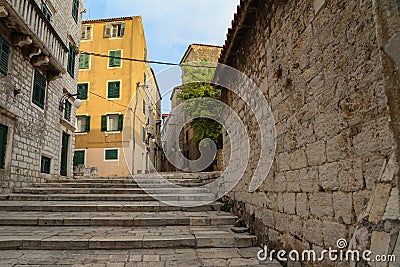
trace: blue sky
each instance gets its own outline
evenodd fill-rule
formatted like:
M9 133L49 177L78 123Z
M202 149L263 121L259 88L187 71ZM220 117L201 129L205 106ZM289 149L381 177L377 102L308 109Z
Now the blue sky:
M84 5L88 12L84 15L84 19L95 19L113 17L133 16L142 15L148 49L149 60L154 60L178 63L183 56L189 44L194 43L200 43L218 45L223 45L225 41L227 30L231 25L231 21L236 10L239 0L148 0L85 0ZM169 95L163 96L163 112L166 113L169 109ZM157 74L167 67L158 65L151 65ZM166 90L161 83L162 91Z

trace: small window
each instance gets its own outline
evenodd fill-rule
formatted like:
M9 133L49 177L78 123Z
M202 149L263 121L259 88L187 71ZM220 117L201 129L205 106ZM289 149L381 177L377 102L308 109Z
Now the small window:
M144 80L143 84L146 85L147 81L147 76L145 72L144 75Z
M86 133L90 131L90 116L80 115L76 117L76 133Z
M52 14L49 8L45 2L43 0L42 2L41 9L47 20L50 22L52 21Z
M107 98L112 99L116 99L120 98L120 92L121 82L119 81L114 81L112 82L108 82Z
M11 50L11 47L9 43L5 41L6 40L1 37L0 38L0 73L7 75L8 73L9 58Z
M75 167L76 167L80 165L85 165L85 151L83 150L76 151L78 150L76 150L74 154L73 165Z
M104 34L106 38L110 38L123 37L125 33L126 22L122 22L120 23L107 23L105 26L105 34Z
M71 77L74 77L75 71L76 53L76 51L73 45L71 43L69 46L68 61L68 63L67 70Z
M111 132L122 131L123 129L123 114L111 114L107 115L103 115L101 119L101 131Z
M80 83L79 85L78 83L77 91L79 95L78 96L79 99L82 100L88 100L88 98L89 84L87 83Z
M118 153L119 155L119 150L117 149L106 149L105 152L105 160L118 160L119 156Z
M80 54L79 63L79 70L86 70L90 69L90 65L91 55L87 54Z
M7 143L8 127L4 125L0 124L0 169L4 169L5 167L5 163L6 147Z
M46 91L47 80L46 79L39 71L35 70L34 76L33 91L32 98L32 102L41 108L44 109L44 107Z
M64 119L68 121L70 121L71 117L72 105L68 100L65 101L64 112Z
M51 163L51 159L47 157L43 156L42 155L41 164L41 173L51 174L50 173Z
M79 0L73 0L72 15L72 16L74 19L76 23L78 21L79 11Z
M143 114L146 115L146 100L143 99L142 110Z
M109 57L110 55L109 62L109 67L121 67L122 60L121 59L122 55L122 51L120 50L112 50L114 51L109 51Z
M82 31L81 40L91 40L92 36L92 25L83 25L82 27Z
M146 131L145 127L142 127L142 142L145 143L146 141Z

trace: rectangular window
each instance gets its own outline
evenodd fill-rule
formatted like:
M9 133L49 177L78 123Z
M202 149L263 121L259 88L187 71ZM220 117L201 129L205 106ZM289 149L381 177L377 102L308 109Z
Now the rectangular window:
M64 119L68 121L70 121L71 117L72 105L68 100L65 101L64 112Z
M122 55L122 51L120 50L112 50L114 51L109 51L109 57L110 55L109 62L109 67L121 67L122 60L121 59Z
M50 23L52 19L52 14L49 8L43 0L42 2L41 9L46 18Z
M119 150L117 149L106 149L105 152L105 160L118 160L119 156L118 153L119 155Z
M83 150L78 150L80 151L75 150L73 162L73 166L76 167L80 165L85 165L85 151Z
M6 40L1 37L0 38L0 73L7 75L8 73L9 58L11 50L11 47L9 43L5 41Z
M103 115L101 119L101 131L111 132L122 131L123 129L123 114L110 114L106 115Z
M44 107L46 91L47 80L46 79L39 71L35 70L34 76L33 91L32 98L32 102L41 108L44 109Z
M125 33L126 23L124 22L120 22L122 23L107 23L105 26L105 34L104 34L106 38L110 38L123 37Z
M79 0L73 0L72 15L72 16L74 19L76 23L78 21L79 11Z
M76 118L76 133L86 133L90 131L90 116L82 115L78 115Z
M6 149L7 141L8 127L4 125L0 124L0 169L4 169L5 167L5 161Z
M87 54L80 54L79 63L79 70L86 70L90 69L90 63L91 55Z
M81 40L91 40L92 36L92 25L83 25L82 27L82 31Z
M142 111L145 116L146 114L146 102L143 98L142 109Z
M78 96L79 99L82 100L88 100L88 98L89 84L87 83L80 83L79 85L78 83L77 91L79 95Z
M120 92L121 82L119 81L114 81L112 82L108 82L107 98L111 99L115 99L120 98Z
M69 44L68 62L67 70L71 77L74 77L75 71L76 53L76 51L73 45L71 44Z
M146 141L146 131L145 127L142 127L142 142L145 143Z
M51 159L47 157L43 156L42 155L41 164L41 173L51 174L50 173L51 163Z

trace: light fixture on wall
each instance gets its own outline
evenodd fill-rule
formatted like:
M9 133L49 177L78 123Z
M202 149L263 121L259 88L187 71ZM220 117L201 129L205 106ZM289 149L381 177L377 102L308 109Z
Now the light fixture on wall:
M63 112L64 110L66 101L69 101L69 99L75 97L75 96L79 97L79 93L73 94L68 93L70 92L64 92L64 94L62 98L60 100L59 104L59 108L60 112ZM80 99L76 98L73 99L72 105L77 109L81 108L82 102Z

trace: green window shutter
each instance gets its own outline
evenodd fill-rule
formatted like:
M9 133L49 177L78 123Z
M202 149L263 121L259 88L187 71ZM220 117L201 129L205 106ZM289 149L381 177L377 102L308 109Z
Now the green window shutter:
M73 0L72 15L72 16L77 23L79 12L79 0Z
M144 74L144 85L146 85L147 80L147 76L145 72Z
M41 9L46 18L50 23L52 19L52 14L49 9L47 5L43 2L42 3Z
M102 132L107 131L107 117L108 116L104 115L102 116L101 117L101 130Z
M80 83L82 84L78 84L78 86L77 90L79 94L79 99L82 100L87 100L88 98L88 94L89 84L87 83Z
M111 23L107 23L106 22L104 35L106 38L110 38L111 36L111 31L112 25Z
M75 151L74 156L73 162L73 166L76 167L80 165L84 165L85 163L85 151Z
M105 153L105 159L108 160L118 160L118 149L109 149L111 150L106 150Z
M146 139L146 131L144 127L142 127L142 142L145 143Z
M120 96L120 84L122 84L118 81L114 82L109 82L108 85L108 98L119 98Z
M86 116L85 125L85 132L90 132L90 121L91 117L90 116Z
M43 109L44 107L45 98L47 81L46 79L39 71L35 70L34 78L33 91L32 98L32 102L38 106Z
M123 114L119 114L118 119L118 131L122 131L123 129Z
M6 42L3 38L0 37L0 73L7 75L8 71L9 58L11 50L11 48L10 44Z
M68 122L70 120L71 116L72 104L67 100L66 99L64 110L64 120L65 118Z
M126 23L124 22L121 24L120 37L123 37L125 33L126 25Z
M43 173L50 174L51 160L50 158L43 156L42 155L41 164L41 172Z
M109 59L109 67L119 67L121 66L121 62L122 52L121 50L117 50L115 51L110 51L109 54L110 58Z
M92 55L86 54L80 54L79 63L79 69L81 70L85 70L90 68L90 56Z
M67 70L71 77L74 77L75 67L76 53L75 49L71 43L69 46L68 61L68 63Z
M7 141L8 127L0 124L0 169L4 169L5 165L5 158Z
M146 102L143 98L143 105L142 103L143 107L142 105L142 111L145 116L146 114Z

